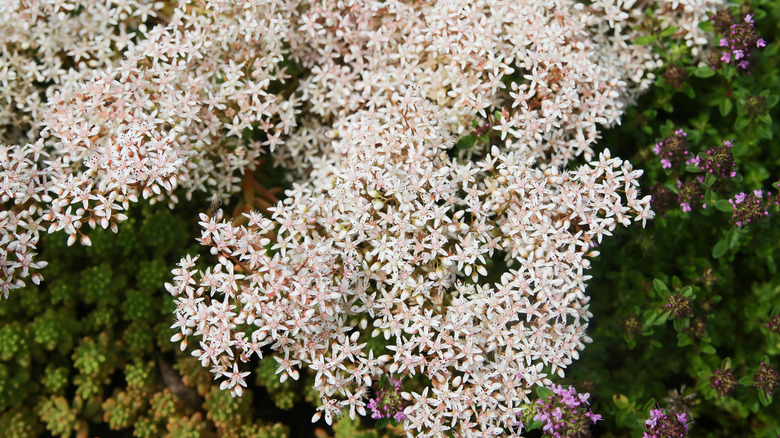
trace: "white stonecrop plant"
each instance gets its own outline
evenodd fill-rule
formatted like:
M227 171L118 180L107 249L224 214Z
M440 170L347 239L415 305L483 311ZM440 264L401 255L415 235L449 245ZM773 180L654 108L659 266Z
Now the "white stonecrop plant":
M0 298L24 285L24 279L46 262L33 262L40 231L66 230L70 243L91 244L86 228L118 229L117 224L126 219L124 211L141 197L178 202L174 189L183 187L188 198L195 192L214 192L223 198L239 190L240 174L254 168L265 147L275 148L281 136L295 126L296 102L268 90L272 83L283 84L286 78L283 47L290 15L273 2L221 2L200 6L188 3L104 2L91 0L7 2L0 3L0 41L4 51L16 49L12 56L0 55L0 155L2 162L0 229ZM243 131L256 126L268 134L266 142L242 140ZM33 273L32 282L40 283L41 275Z
M652 218L647 199L639 196L636 171L627 162L593 150L601 128L618 122L624 108L652 83L660 60L650 47L631 44L636 38L674 25L673 38L684 41L702 59L707 42L698 26L722 0L596 0L585 4L570 0L319 1L298 0L159 2L74 0L0 1L0 203L0 297L41 278L35 250L41 231L65 230L71 243L91 244L86 229L99 226L116 231L131 203L142 197L175 203L177 186L188 196L200 191L226 198L239 189L240 174L253 170L267 148L290 172L293 187L269 217L253 212L244 226L233 225L220 215L201 217L201 240L220 261L205 270L195 269L195 259L183 258L169 287L178 304L175 341L197 344L195 354L235 396L241 394L247 374L239 364L272 351L282 379L299 377L302 366L314 372L326 422L345 412L364 415L369 388L384 374L423 374L430 386L421 392L407 392L406 429L410 435L440 435L444 428L469 437L508 434L533 385L549 384L548 375L561 375L587 341L588 298L583 291L594 244L618 225ZM490 137L463 151L453 147L476 123ZM370 336L382 336L389 345L383 352L366 348ZM291 83L285 67L290 60L304 69ZM563 170L578 156L592 163L575 170ZM243 138L255 129L261 141Z
M430 392L408 393L406 429L434 431L452 428L458 434L496 435L516 424L517 416L534 384L550 384L546 373L562 374L588 340L585 331L589 317L584 274L595 243L620 224L651 218L648 196L640 199L637 188L640 172L605 151L597 160L575 171L539 170L532 159L496 147L479 162L460 162L446 154L455 144L438 107L408 89L399 105L363 111L346 117L328 162L315 170L310 180L291 189L269 219L253 213L247 226L234 226L219 217L202 216L202 244L210 246L220 263L203 271L194 268L194 259L183 259L168 290L177 298L177 340L199 339L195 355L237 396L245 383L237 365L270 348L280 365L277 373L297 379L302 365L315 372L315 386L322 398L320 409L329 423L343 411L364 414L369 388L383 374L403 375L421 373L431 382ZM365 346L371 335L388 339L388 352L377 352ZM488 259L503 259L511 268L499 273L489 268Z

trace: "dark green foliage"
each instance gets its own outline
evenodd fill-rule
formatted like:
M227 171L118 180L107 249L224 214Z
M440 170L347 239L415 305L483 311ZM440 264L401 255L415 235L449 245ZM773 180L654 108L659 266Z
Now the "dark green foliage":
M596 429L611 436L639 436L651 408L658 404L668 412L693 414L691 437L777 436L780 431L780 406L755 386L754 377L761 364L780 370L780 334L771 330L771 320L780 313L780 290L776 262L780 254L780 219L772 198L778 194L772 183L780 178L780 150L775 145L780 93L780 56L776 39L780 5L770 1L752 1L757 30L768 42L767 48L754 51L750 76L726 64L715 69L693 66L684 49L663 52L667 69L682 67L689 73L677 85L664 81L662 69L655 88L641 99L637 107L630 109L622 127L605 133L605 143L617 155L631 159L634 166L645 170L642 186L646 192L650 186L665 187L670 195L654 192L671 200L666 206L654 205L658 215L642 232L632 228L599 245L600 256L594 260L590 286L592 320L589 337L594 338L568 376L572 383L594 394L594 411L604 414L605 422ZM737 174L732 178L718 178L688 164L664 168L651 147L678 129L684 129L690 158L730 140ZM735 194L763 189L769 216L739 227L732 218L732 200ZM678 181L700 185L703 204L686 213L680 206ZM738 21L748 12L736 9L733 14ZM710 38L717 44L718 38L713 31Z
M40 286L27 288L0 303L0 433L3 438L37 437L44 433L55 436L184 437L284 437L288 434L286 427L258 420L251 390L241 399L233 399L215 385L209 372L185 352L181 352L170 342L173 301L162 285L172 277L170 271L195 241L197 209L184 207L175 215L162 205L152 206L141 204L134 209L118 234L98 229L91 232L92 247L67 246L64 234L44 235L41 245L43 259L51 262L44 272L45 280ZM279 394L278 400L287 400L288 394Z

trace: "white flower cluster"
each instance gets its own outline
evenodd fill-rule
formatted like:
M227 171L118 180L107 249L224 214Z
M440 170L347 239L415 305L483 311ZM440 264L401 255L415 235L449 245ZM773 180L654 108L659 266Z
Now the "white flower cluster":
M523 155L494 148L481 161L462 163L447 156L454 143L437 107L409 90L401 97L405 105L362 111L348 117L339 129L344 134L334 144L334 160L314 172L311 183L297 186L275 210L271 219L249 214L249 225L237 227L202 214L202 243L211 246L220 264L203 272L193 269L194 259L184 259L169 290L178 300L176 341L193 335L201 339L193 354L225 380L223 386L240 395L243 379L235 365L270 347L280 364L277 372L297 379L302 364L314 371L326 421L344 410L364 414L369 387L383 374L423 374L432 384L432 394L406 394L414 403L406 410L408 428L432 433L453 427L459 434L498 435L516 423L516 415L534 384L548 384L547 372L562 374L587 341L588 298L584 293L588 255L595 256L592 245L616 226L651 217L648 197L638 200L637 179L642 173L604 151L596 161L575 171L559 172L554 166L543 171ZM388 340L391 354L379 354L366 347L367 325ZM517 265L497 274L488 260Z
M43 266L32 262L39 229L64 230L70 235L69 245L78 240L89 246L90 239L82 230L82 225L115 229L126 218L124 211L140 197L177 202L173 190L183 185L189 198L194 191L213 191L224 197L239 190L240 173L253 169L265 146L273 147L295 124L295 99L287 100L269 90L273 83L284 92L283 46L289 20L280 12L278 4L262 2L222 3L199 6L183 3L177 6L131 0L114 2L78 1L5 2L0 5L0 43L8 56L0 56L0 151L4 160L0 193L4 206L0 251L0 292L6 297L9 291L23 286L29 269ZM255 126L267 133L268 141L244 141L241 134Z
M409 403L404 424L410 435L497 436L509 432L532 387L562 373L587 342L588 298L584 291L593 246L618 225L652 218L648 198L639 196L636 171L627 162L593 150L600 128L618 122L624 107L649 86L660 61L650 47L632 45L633 40L671 25L698 56L706 41L697 26L720 0L550 0L292 1L204 0L179 4L115 0L50 0L38 2L5 1L0 6L0 101L1 201L0 290L6 295L46 263L34 261L39 229L66 230L71 242L90 243L82 225L116 229L130 203L142 196L176 203L175 189L213 191L224 198L238 190L241 173L253 169L266 148L289 169L294 185L268 218L253 212L243 227L203 214L201 240L220 261L203 271L185 257L168 288L178 302L175 342L197 339L196 356L237 396L246 384L240 363L273 351L282 378L299 379L301 366L315 373L321 413L329 423L343 412L364 414L370 386L383 374L422 375L429 388L404 394ZM468 134L473 124L479 128L472 148L457 150L454 143ZM368 337L382 335L389 346L381 352L367 347ZM576 170L563 170L578 156L591 163ZM290 60L304 69L288 81Z

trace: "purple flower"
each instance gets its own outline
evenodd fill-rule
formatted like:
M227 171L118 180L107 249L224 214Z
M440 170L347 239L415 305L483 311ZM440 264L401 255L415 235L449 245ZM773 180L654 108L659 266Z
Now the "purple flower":
M759 48L767 46L766 45L765 39L761 38L756 42L756 46Z
M560 385L554 385L549 388L553 393L548 399L539 399L536 403L537 410L533 420L542 422L542 430L555 437L567 437L574 438L590 436L590 424L594 424L601 419L601 415L592 413L587 407L590 394L586 393L578 394L574 387L564 388Z
M384 418L394 418L397 422L406 418L403 412L406 406L406 401L402 399L400 395L401 391L401 380L390 377L390 387L381 386L376 392L376 397L369 400L368 407L372 410L371 418L376 420Z
M645 432L643 437L662 438L683 438L687 435L689 427L692 422L689 421L684 413L672 414L667 415L664 410L657 407L650 411L650 416L645 422Z

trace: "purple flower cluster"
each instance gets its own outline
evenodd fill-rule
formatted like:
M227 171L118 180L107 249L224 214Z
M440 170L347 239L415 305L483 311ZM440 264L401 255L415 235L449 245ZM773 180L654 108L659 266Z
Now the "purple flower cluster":
M401 398L401 380L392 378L390 380L392 386L389 388L380 387L376 392L376 397L369 400L368 406L372 412L371 417L376 420L386 418L392 418L399 422L407 418L403 412L406 406L406 401Z
M682 438L687 436L689 427L692 422L687 417L686 413L669 414L665 414L663 409L656 408L650 411L650 416L645 422L645 430L642 438Z
M703 182L698 179L688 180L684 182L680 181L677 182L678 190L678 202L683 212L687 212L691 211L699 205L704 198Z
M779 334L780 334L780 315L776 315L768 322L765 325L768 329Z
M658 185L650 187L651 203L654 211L659 215L665 216L665 213L676 201L677 196L672 190L663 185Z
M692 316L693 313L690 299L680 294L675 295L670 295L668 301L663 307L667 310L671 310L672 312L671 319L678 319L687 317Z
M724 397L734 390L738 384L738 380L729 369L716 369L710 379L710 385L717 392L719 396Z
M748 70L750 66L750 60L752 51L756 48L766 47L766 41L758 37L753 26L753 20L751 15L744 16L744 23L729 23L729 20L717 21L713 21L718 27L719 32L726 37L721 39L718 46L723 48L719 60L720 62L729 64L733 61L735 65L744 70Z
M769 213L762 201L764 194L762 190L755 190L750 193L739 193L729 200L734 210L732 215L732 219L738 227L742 227L754 221L769 215Z
M678 129L671 135L662 140L653 147L653 151L660 157L663 168L668 168L675 167L684 162L685 158L688 155L686 138L687 134L684 130Z
M723 179L732 178L736 176L736 165L730 148L734 147L730 141L726 140L723 146L714 147L706 151L706 155L697 156L687 161L687 164L691 164L698 167L708 173L713 174Z
M780 381L780 376L777 371L767 365L766 363L762 362L758 370L754 373L753 380L755 386L767 396L771 396Z
M574 438L590 436L590 422L594 424L601 419L601 415L595 414L587 408L590 394L586 393L578 394L575 388L569 386L566 390L560 385L554 385L549 388L553 393L547 400L537 399L537 413L534 417L533 421L542 421L542 431L551 436L557 438Z

